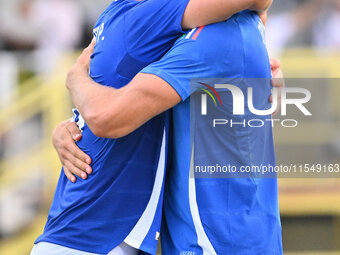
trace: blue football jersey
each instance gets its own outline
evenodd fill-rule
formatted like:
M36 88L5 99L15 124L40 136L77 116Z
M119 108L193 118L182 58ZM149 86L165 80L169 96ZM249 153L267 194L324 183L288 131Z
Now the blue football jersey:
M266 123L260 128L234 126L215 129L208 128L208 122L198 121L190 110L192 98L203 88L208 89L201 84L208 83L211 87L215 84L231 84L237 87L247 96L247 87L253 87L255 109L268 109L272 106L268 101L271 91L270 79L271 73L269 60L264 40L264 27L258 16L251 11L244 11L223 22L195 29L177 40L172 49L159 61L144 68L141 72L157 75L171 85L184 101L173 108L171 166L167 173L164 201L165 221L161 228L163 255L183 254L198 255L228 254L239 255L252 255L257 254L282 255L281 226L278 205L277 178L257 178L251 175L244 178L195 178L193 161L209 161L213 157L237 167L265 164L275 166L275 157L271 123ZM226 105L223 114L233 118L231 93L221 92L221 102ZM246 101L244 119L259 118L250 112ZM262 83L254 82L262 77ZM265 119L272 116L260 116Z
M165 170L166 161L169 113L160 114L132 133L120 139L107 139L96 137L91 131L76 109L74 119L83 132L83 138L78 142L78 146L92 158L93 173L86 180L78 179L74 185L61 172L54 198L43 234L35 242L49 242L79 250L94 253L105 254L124 241L131 246L151 254L156 253L161 221ZM96 39L96 43L90 66L90 76L97 82L103 85L119 88L128 84L131 80L142 68L159 59L166 53L182 33L181 22L188 0L146 0L142 1L128 0L116 0L111 3L98 20L93 32Z

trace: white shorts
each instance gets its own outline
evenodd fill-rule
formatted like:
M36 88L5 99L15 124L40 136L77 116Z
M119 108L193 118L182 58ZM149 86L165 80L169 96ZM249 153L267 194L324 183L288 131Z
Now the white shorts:
M37 244L33 246L33 248L30 255L106 255L104 254L100 254L85 252L55 244L46 242L41 242ZM138 250L126 244L127 243L122 243L122 244L116 247L111 251L107 254L110 255L138 255Z

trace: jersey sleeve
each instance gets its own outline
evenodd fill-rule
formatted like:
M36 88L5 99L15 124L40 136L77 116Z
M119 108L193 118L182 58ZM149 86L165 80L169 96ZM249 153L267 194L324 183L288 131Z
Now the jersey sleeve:
M149 65L142 70L141 73L152 74L161 78L169 84L180 96L184 102L188 97L199 89L204 87L200 82L207 78L220 78L229 77L231 68L229 67L232 61L224 61L227 59L223 57L223 52L219 52L220 47L214 47L213 44L206 46L205 41L200 42L189 40L182 38L172 47L162 59Z
M204 68L205 69L203 61L197 56L197 53L193 52L189 53L190 44L188 48L183 44L179 46L175 45L162 59L158 61L151 64L142 70L141 73L152 74L157 76L165 80L168 84L172 86L180 96L183 101L190 96L190 79L198 76L198 73L202 72Z
M125 45L126 45L130 54L136 59L148 59L148 57L154 59L161 58L167 50L169 50L179 36L184 33L181 27L182 19L189 0L147 0L141 2L126 14L124 28Z
M244 62L245 64L244 50L240 30L235 21L228 21L232 24L219 23L207 26L202 29L194 29L186 35L177 40L173 47L158 61L151 64L144 68L141 72L156 75L164 80L175 89L183 101L199 89L204 87L203 83L212 82L216 79L225 83L244 77Z

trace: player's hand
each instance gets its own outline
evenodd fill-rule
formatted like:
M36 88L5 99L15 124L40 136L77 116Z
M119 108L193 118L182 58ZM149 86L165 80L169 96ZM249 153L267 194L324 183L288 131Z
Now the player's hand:
M83 179L87 179L88 174L92 173L91 163L91 159L88 155L81 151L75 142L81 140L82 135L75 122L70 120L66 120L59 124L55 129L53 133L53 144L58 154L60 160L62 164L65 174L70 181L74 183L76 179L75 175Z
M282 70L281 69L281 64L279 60L274 58L271 58L270 61L272 76L271 85L276 88L278 88L278 104L277 108L273 114L274 117L278 112L279 112L281 104L281 89L285 87L285 84ZM273 102L273 99L272 94L269 99L270 102Z
M70 70L67 76L66 83L66 88L71 89L73 85L77 84L81 84L85 77L85 79L89 77L89 71L91 59L91 55L93 54L95 45L95 38L94 38L88 47L84 49L82 53L78 58L75 63Z
M78 58L76 62L76 65L79 65L84 67L85 68L86 68L87 73L88 73L90 65L91 59L91 55L93 54L96 41L94 37L88 47L84 49L82 53Z

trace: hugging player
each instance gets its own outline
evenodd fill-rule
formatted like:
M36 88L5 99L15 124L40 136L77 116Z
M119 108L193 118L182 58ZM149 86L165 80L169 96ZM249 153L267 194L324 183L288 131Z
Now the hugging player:
M189 177L190 153L187 133L189 124L187 112L190 78L242 76L246 74L256 77L270 77L269 61L258 26L260 22L258 15L251 11L242 12L223 22L193 30L178 40L166 55L159 60L182 32L181 25L185 28L219 20L213 19L203 23L196 23L198 18L207 18L199 13L194 1L190 1L188 6L182 1L169 1L153 0L137 2L131 1L114 1L103 14L96 25L96 43L91 64L90 78L88 74L89 55L92 51L93 44L85 51L69 74L67 84L77 109L74 118L82 132L82 138L78 143L79 147L92 158L92 172L86 180L78 179L76 183L71 183L61 174L55 197L44 232L37 240L32 254L101 254L120 254L137 254L138 250L151 254L155 254L160 223L167 150L168 130L173 128L173 144L170 171L165 200L165 220L162 236L163 254L176 254L188 252L192 254L220 254L231 249L233 253L254 254L252 249L268 254L281 254L279 222L273 222L267 227L278 231L269 233L277 239L277 243L266 244L260 243L260 247L250 247L245 243L240 247L230 241L228 234L221 242L215 241L221 237L215 236L202 226L210 226L209 219L200 227L200 215L192 212L205 210L205 206L197 202L196 209L192 199L192 181ZM161 113L176 105L173 120L169 126L169 112ZM185 27L186 20L191 20L190 9L194 11L196 20ZM241 221L240 229L251 231L251 225ZM262 99L267 102L271 90L266 87ZM63 164L70 179L70 171L74 170L71 165ZM275 210L277 200L274 193L271 202ZM243 59L248 65L241 66L237 58ZM227 8L224 19L228 17L232 8ZM222 226L214 229L220 235ZM231 185L242 187L236 180ZM77 161L78 168L82 168L84 164ZM257 49L244 54L245 49ZM225 211L230 209L221 207L217 210ZM275 189L275 178L270 186ZM249 34L253 40L247 40ZM218 13L222 13L219 5Z

